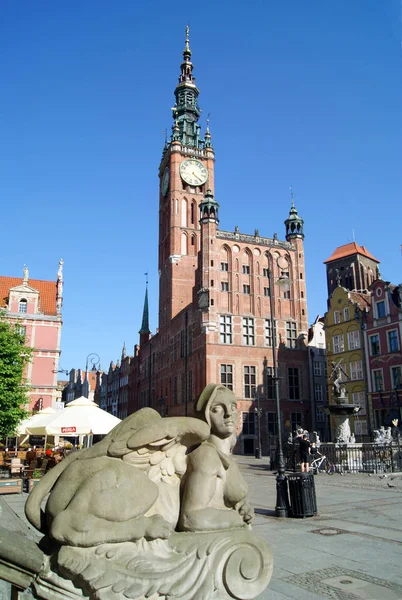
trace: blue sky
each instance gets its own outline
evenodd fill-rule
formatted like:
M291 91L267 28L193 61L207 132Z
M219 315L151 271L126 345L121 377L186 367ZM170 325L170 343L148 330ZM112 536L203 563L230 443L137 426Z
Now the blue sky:
M145 287L144 271L149 272L151 330L157 327L157 295L158 169L163 143L163 131L172 125L171 111L184 42L184 27L189 21L203 132L208 112L216 155L216 197L220 205L220 228L252 233L257 227L262 235L284 237L284 221L290 209L289 185L293 186L296 206L304 219L309 321L326 310L325 260L337 246L355 240L380 260L383 278L401 283L402 160L401 0L265 0L182 3L90 0L61 2L21 0L0 5L0 185L2 240L0 274L17 276L26 262L32 278L55 279L60 256L65 260L65 289L61 366L65 369L83 366L88 353L98 352L103 368L119 357L124 340L130 353L139 336Z

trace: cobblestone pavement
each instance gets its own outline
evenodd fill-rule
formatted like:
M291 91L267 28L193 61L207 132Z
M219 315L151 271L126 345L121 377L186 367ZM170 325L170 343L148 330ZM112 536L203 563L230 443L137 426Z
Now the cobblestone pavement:
M315 517L300 519L289 518L279 519L275 517L274 510L276 495L275 475L270 471L266 459L257 460L249 457L236 457L249 485L251 503L257 512L253 530L266 539L270 545L274 556L274 573L268 589L260 596L260 600L286 600L290 599L307 600L402 600L402 594L402 474L374 475L331 475L321 474L314 477L317 500L318 513Z
M248 483L250 500L256 511L256 517L253 527L255 533L265 538L271 546L274 558L274 570L272 579L267 590L260 596L258 600L402 600L402 474L374 475L331 475L321 474L314 477L317 499L318 513L315 517L300 519L291 518L279 519L275 517L276 484L275 476L269 469L267 458L235 457ZM27 494L0 496L0 521L2 526L37 540L40 536L26 521L23 510ZM7 589L0 586L0 600L8 598Z

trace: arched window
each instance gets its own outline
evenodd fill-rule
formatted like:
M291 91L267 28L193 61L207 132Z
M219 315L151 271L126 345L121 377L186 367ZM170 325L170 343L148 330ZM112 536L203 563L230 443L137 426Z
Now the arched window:
M181 226L183 227L187 227L187 200L183 199L181 205Z
M183 255L187 255L187 237L185 233L182 233L181 236L181 254Z
M196 205L193 201L191 204L191 224L195 225L194 224L195 222L196 206Z
M22 299L19 301L19 305L18 312L21 313L26 313L27 311L27 301L26 299Z

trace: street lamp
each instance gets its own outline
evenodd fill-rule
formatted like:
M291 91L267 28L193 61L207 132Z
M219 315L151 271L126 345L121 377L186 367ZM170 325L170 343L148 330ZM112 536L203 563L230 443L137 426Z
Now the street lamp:
M85 378L84 382L87 382L86 390L85 390L87 399L89 396L89 391L88 372L88 368L89 360L92 366L91 371L95 373L98 369L99 371L100 363L100 356L95 353L90 353L86 358L85 374Z
M275 307L273 299L272 289L273 279L271 270L269 267L267 271L269 290L270 316L270 321L272 336L272 354L273 368L274 396L276 401L278 440L278 465L276 481L276 489L277 493L275 511L276 517L288 517L289 504L287 484L287 479L285 475L285 463L283 454L282 437L282 429L280 407L280 396L277 357L275 311ZM275 283L280 286L284 287L290 284L290 278L286 275L282 274L280 278Z

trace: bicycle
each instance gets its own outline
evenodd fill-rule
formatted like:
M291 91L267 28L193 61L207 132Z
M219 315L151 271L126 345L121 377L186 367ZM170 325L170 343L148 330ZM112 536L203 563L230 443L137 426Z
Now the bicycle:
M335 473L336 469L334 464L330 461L328 459L325 455L321 455L314 459L311 463L309 467L309 471L316 473L324 472L331 475Z

